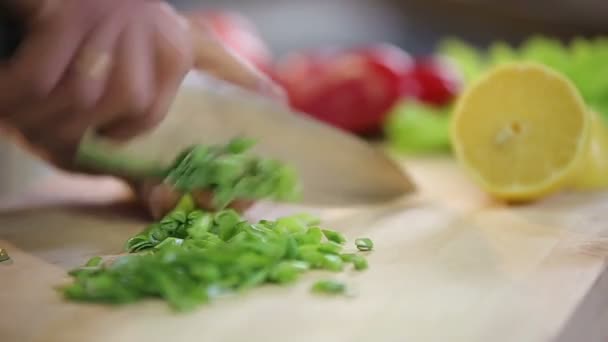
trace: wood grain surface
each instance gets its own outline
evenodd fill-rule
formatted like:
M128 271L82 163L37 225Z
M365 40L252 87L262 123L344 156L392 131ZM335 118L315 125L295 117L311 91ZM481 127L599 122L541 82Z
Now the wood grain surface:
M560 336L581 341L599 341L606 317L606 307L599 307L581 323L574 320L585 298L600 278L604 265L604 257L588 253L581 247L608 232L608 194L562 194L539 203L516 207L507 207L488 198L469 182L450 159L417 159L404 161L421 191L414 196L378 207L329 209L285 207L262 203L247 214L250 218L274 217L295 211L307 210L322 215L327 225L342 230L350 239L366 235L375 241L376 249L369 255L370 269L362 273L347 272L333 277L345 280L357 292L353 298L327 298L314 296L309 292L310 283L328 274L313 273L304 277L300 283L286 287L266 286L241 296L222 298L190 314L173 314L163 302L153 301L122 307L65 303L53 288L67 280L66 271L92 256L120 253L127 237L143 228L144 221L130 205L115 202L125 197L124 188L111 180L60 179L38 186L30 195L4 202L4 213L0 215L0 246L7 249L13 262L0 264L0 341L126 341L474 341L550 341ZM594 337L580 338L592 325L596 328ZM579 331L565 332L568 325L577 325ZM606 301L607 292L594 301Z

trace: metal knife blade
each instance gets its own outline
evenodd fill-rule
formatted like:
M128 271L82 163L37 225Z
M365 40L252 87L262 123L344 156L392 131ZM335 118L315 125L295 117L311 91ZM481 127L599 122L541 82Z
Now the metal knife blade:
M122 169L120 164L99 165L85 158L76 159L80 166L116 174L141 173L140 177L154 167L167 165L185 148L198 143L207 144L224 143L235 136L243 136L255 139L258 143L252 151L262 156L276 158L294 166L303 180L303 202L321 205L355 205L377 203L398 198L413 191L415 187L403 169L380 151L361 139L319 122L302 114L293 112L285 106L266 99L242 89L193 71L186 77L167 116L161 124L152 131L123 144L118 144L96 136L89 136L80 144L83 149L111 157L119 155L137 162L142 167L138 170Z

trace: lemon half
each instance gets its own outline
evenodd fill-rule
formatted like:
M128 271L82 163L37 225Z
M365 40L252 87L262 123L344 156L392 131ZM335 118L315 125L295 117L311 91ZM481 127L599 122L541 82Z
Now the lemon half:
M588 110L579 92L567 78L543 65L532 63L510 63L495 67L464 91L456 106L451 125L451 138L456 157L473 178L489 193L502 199L514 201L533 200L567 187L584 189L608 186L608 135L601 119L595 112Z

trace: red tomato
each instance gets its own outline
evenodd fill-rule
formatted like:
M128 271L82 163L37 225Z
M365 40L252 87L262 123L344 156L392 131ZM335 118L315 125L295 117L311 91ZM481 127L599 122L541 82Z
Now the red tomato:
M460 78L454 67L450 65L444 60L430 57L416 59L415 66L407 76L402 80L402 90L413 94L419 100L426 103L438 106L442 106L450 103L455 97L459 91L461 83Z
M276 69L275 77L287 90L292 106L296 109L334 126L355 133L376 133L381 127L385 116L389 110L402 95L402 78L409 73L412 65L410 56L402 50L387 44L379 44L347 50L332 50L326 49L292 54L283 59Z
M319 78L322 74L324 65L320 62L320 58L311 54L297 53L292 53L282 58L273 70L272 77L285 88L288 93L290 101L295 107L307 102L318 90L320 85Z
M247 18L239 13L228 11L197 11L192 14L193 17L199 19L201 23L210 29L227 46L232 49L238 54L256 66L263 70L269 69L272 57L269 49L262 39L253 23Z

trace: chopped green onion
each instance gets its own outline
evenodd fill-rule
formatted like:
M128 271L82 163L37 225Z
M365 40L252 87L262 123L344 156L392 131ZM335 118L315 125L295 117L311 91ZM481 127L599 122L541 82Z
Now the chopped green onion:
M316 293L323 294L332 294L332 295L345 293L346 289L346 285L344 283L333 280L322 280L315 283L312 287L312 291Z
M322 231L326 238L329 240L339 244L343 244L346 242L346 238L341 234L335 231L326 229L323 229Z
M355 255L353 259L352 260L355 270L359 270L358 271L364 270L368 268L368 264L367 259L359 255Z
M340 256L343 262L348 263L352 263L354 266L355 270L364 270L368 268L368 266L367 259L360 255L355 254L351 253L346 253L348 254L341 254Z
M301 274L314 269L335 272L343 271L345 263L352 263L357 270L367 268L364 256L341 254L346 237L332 230L319 228L320 220L306 213L283 217L276 220L261 220L255 223L249 222L233 209L223 209L225 204L244 195L283 198L293 193L295 181L291 173L286 174L281 164L275 161L246 157L240 154L251 145L245 141L234 141L226 147L210 146L197 146L183 153L167 176L167 181L184 193L177 206L160 220L149 225L141 232L127 240L126 248L131 254L117 258L112 262L103 263L100 257L91 258L83 267L68 271L74 282L63 288L63 295L70 300L117 304L132 303L148 298L162 298L176 311L188 311L221 295L242 291L266 284L287 284L296 281ZM197 209L194 200L188 191L199 188L213 190L220 210L213 213ZM345 286L339 282L328 281L315 284L314 292L337 293L344 292Z
M174 211L189 212L190 212L196 209L196 206L194 198L190 195L183 195L174 209Z
M220 210L225 208L233 201L239 199L268 199L284 201L296 200L300 197L301 189L294 169L276 160L259 158L246 154L255 142L247 139L238 138L231 141L225 146L209 146L199 145L191 147L178 156L165 173L165 182L184 194L188 194L198 190L205 190L213 193L212 203L215 209Z
M240 154L247 151L248 150L255 145L255 141L251 139L243 138L236 138L229 142L227 149L230 153L235 154Z
M347 254L342 254L340 255L343 261L348 263L353 262L353 261L357 256L356 254L350 253L345 253Z
M373 243L371 239L367 238L359 238L355 240L355 244L357 248L361 251L369 251L373 249Z
M194 210L188 213L176 210L170 213L161 221L165 224L153 224L129 240L131 250L143 254L122 256L109 265L103 265L100 258L93 259L84 267L69 271L74 280L73 284L66 287L63 292L67 299L120 304L133 302L149 297L162 297L177 311L191 310L208 301L219 293L227 293L241 291L267 283L286 284L296 281L302 273L315 269L337 272L342 271L346 262L352 262L358 271L368 267L365 258L359 255L341 254L342 245L331 240L322 242L322 230L315 226L309 226L296 216L283 217L275 221L262 220L256 223L248 222L233 210L227 210L212 214ZM316 220L308 224L317 224Z
M327 263L325 260L324 254L314 251L303 251L305 252L300 252L300 259L310 264L312 268L316 268L316 269L324 267Z
M188 235L194 237L202 237L206 235L212 227L213 223L213 217L211 214L202 212L197 210L192 212L188 216L188 220L187 224L188 226L186 230Z
M100 266L103 261L102 257L98 256L95 256L88 260L85 265L87 267L95 267Z
M297 279L298 276L302 270L301 265L295 264L289 261L284 261L275 266L274 269L270 272L269 279L274 282L281 283L279 284L287 283L291 282Z
M343 262L340 256L331 254L327 254L323 256L323 265L325 269L336 272L344 270L343 269Z
M307 232L303 234L297 236L296 238L300 244L305 245L316 245L320 243L323 237L323 234L320 228L316 227L311 227L313 228L309 228Z
M156 249L160 249L165 248L170 245L171 246L180 246L183 244L184 240L179 238L171 237L169 237L167 238L159 243L159 244L153 247Z
M317 248L320 252L324 253L333 254L339 255L342 250L342 245L332 241L328 241L330 242L322 243Z

